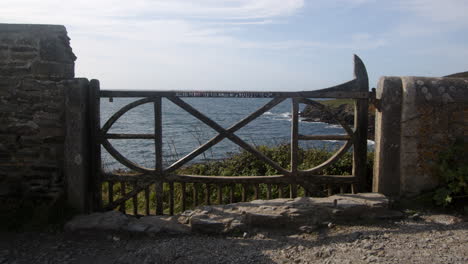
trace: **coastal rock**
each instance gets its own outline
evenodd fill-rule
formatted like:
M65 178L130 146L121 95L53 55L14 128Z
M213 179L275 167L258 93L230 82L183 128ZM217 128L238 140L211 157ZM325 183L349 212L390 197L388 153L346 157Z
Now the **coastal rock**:
M306 226L317 226L325 222L331 221L336 222L368 218L386 218L387 215L393 217L398 213L394 213L388 209L388 199L383 195L375 193L363 193L361 194L348 194L338 195L322 198L301 197L293 199L256 200L251 202L225 205L221 205L205 206L186 213L184 217L180 217L178 220L184 223L189 222L193 232L213 234L214 233L227 233L244 230L251 228L276 229L279 228L300 228Z
M328 223L334 223L347 222L351 220L375 218L394 218L398 213L388 209L388 198L381 194L375 193L363 193L359 194L342 194L323 198L301 197L293 199L253 200L255 201L223 205L202 206L192 210L188 210L177 216L147 216L139 218L125 215L117 211L113 211L102 213L96 213L76 217L66 224L65 229L69 231L95 230L112 231L123 231L133 233L153 235L162 233L173 234L185 234L191 232L209 234L240 234L259 229L296 229L302 232L312 232L318 227Z
M315 107L307 105L304 109L301 114L302 120L308 122L320 122L332 124L339 124L335 118L335 115L346 124L350 125L354 125L354 106L350 104L342 104L337 107L330 107L330 112L323 111ZM374 110L370 106L368 116L368 139L374 140L375 130L375 115Z
M456 216L443 214L439 214L435 215L423 216L421 218L426 222L439 224L444 225L452 225L457 224L463 222L463 219Z
M323 111L315 107L307 105L304 110L301 114L301 117L306 118L303 120L307 121L322 122L333 124L338 124L334 116L335 115L347 124L353 124L354 120L354 107L349 104L342 104L335 108L330 108L330 112Z
M146 216L139 219L134 218L127 226L123 227L123 230L134 233L141 233L156 234L160 233L175 234L185 234L191 232L189 227L178 222L175 216Z
M90 230L116 231L120 230L129 223L129 217L117 211L108 211L110 212L98 213L94 213L87 215L80 215L75 217L65 225L65 230L69 231Z

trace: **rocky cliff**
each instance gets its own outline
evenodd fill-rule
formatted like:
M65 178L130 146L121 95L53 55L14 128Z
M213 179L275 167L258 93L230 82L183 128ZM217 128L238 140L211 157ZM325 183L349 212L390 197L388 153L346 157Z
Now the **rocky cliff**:
M336 116L350 126L354 126L354 106L349 103L344 103L337 106L334 104L328 104L331 113L323 111L317 108L307 105L304 110L301 114L303 121L316 122L322 122L332 124L338 124L334 117ZM368 119L369 117L368 126L368 139L374 140L375 124L375 110L371 104L369 110Z

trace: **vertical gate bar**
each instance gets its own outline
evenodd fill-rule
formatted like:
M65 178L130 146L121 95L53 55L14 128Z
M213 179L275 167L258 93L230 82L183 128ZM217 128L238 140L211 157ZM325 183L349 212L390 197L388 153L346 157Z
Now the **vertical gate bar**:
M259 186L258 184L254 184L254 192L255 200L261 199L260 198L260 193Z
M245 196L247 196L246 191L247 193L247 186L246 184L242 184L242 202L246 202L247 197Z
M344 186L342 185L340 185L340 194L344 194Z
M266 196L267 194L267 199L271 199L271 184L267 184L267 191Z
M114 183L110 181L108 183L108 202L109 204L113 202L113 198L114 194L113 189Z
M187 183L183 182L181 184L181 196L182 202L181 200L182 211L184 212L186 209L186 184Z
M331 185L327 185L327 192L328 196L332 196L333 194L332 186Z
M354 123L355 129L354 135L353 156L353 170L352 174L357 177L358 185L356 186L358 190L353 190L358 193L360 188L362 191L365 187L366 181L366 171L367 149L367 140L368 118L368 99L356 99L355 102Z
M164 179L163 175L162 138L162 102L161 97L156 97L154 101L154 115L155 137L155 171L155 175L157 179L155 184L156 188L156 215L163 215L163 183Z
M290 185L290 198L296 198L297 196L297 184L293 183L291 184Z
M126 193L126 186L125 182L120 182L121 190L121 196L124 197ZM120 205L120 211L125 214L126 212L126 201L122 201L122 203Z
M355 184L351 184L350 188L351 186L351 192L352 194L356 194L356 185Z
M210 200L211 196L210 198L211 195L210 184L206 183L208 184L205 184L205 192L206 196L205 197L205 201L206 205L211 205L211 198Z
M297 173L298 165L298 132L299 126L299 105L296 98L292 98L292 114L291 135L291 158L290 162L291 166L291 176L295 178Z
M145 213L146 215L150 215L150 199L149 194L150 196L150 191L149 186L147 186L144 191L145 199Z
M90 134L89 134L91 142L90 155L90 180L92 188L91 187L92 192L90 201L91 203L90 207L92 211L97 211L101 210L102 206L102 196L101 187L102 183L101 174L101 140L99 136L100 134L100 85L98 80L92 79L89 84L89 108Z
M291 162L290 160L291 168L291 177L293 177L293 181L294 183L296 178L297 178L298 164L298 153L299 149L298 144L299 119L299 104L296 98L292 98L292 113L291 136ZM297 184L293 183L290 186L290 198L295 198L297 195Z
M218 184L217 189L217 194L218 204L222 204L222 185L220 184Z
M277 187L278 185L278 197L280 198L284 198L283 195L283 188L282 184L278 184Z
M195 208L198 204L198 192L196 184L197 183L193 183L193 205Z
M174 182L170 181L172 182L167 183L169 184L169 213L170 215L174 215Z
M230 187L230 203L234 203L234 192L235 184L231 184Z
M138 193L137 193L132 197L133 207L133 213L136 217L138 214ZM133 190L132 191L136 189L137 189L137 184L135 181L132 186L133 188Z

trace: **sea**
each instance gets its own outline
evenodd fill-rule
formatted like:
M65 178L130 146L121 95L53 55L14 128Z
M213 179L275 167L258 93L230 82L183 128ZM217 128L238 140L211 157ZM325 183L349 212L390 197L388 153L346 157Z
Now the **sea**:
M188 154L207 141L217 135L217 132L168 100L163 98L162 105L162 112L163 164L167 166ZM271 146L290 143L291 133L291 100L289 99L279 104L239 130L235 134L246 142L254 146L264 145ZM272 98L200 98L190 97L183 100L225 128L230 127L270 101ZM108 133L149 134L154 134L154 111L152 102L132 109L119 118L110 129ZM148 139L109 139L110 143L125 157L135 163L148 168L155 168L155 147L154 140ZM223 159L241 151L240 147L228 139L224 139L190 162L202 162ZM305 121L301 118L299 122L299 133L304 135L345 134L344 129L339 125ZM101 98L101 126L105 123L113 114L124 106L139 98L115 98L111 101L106 98ZM324 141L300 141L299 145L303 148L324 148L330 150L339 148L345 141L328 140ZM126 167L115 160L106 150L102 147L102 162L104 170L126 169ZM371 149L374 143L368 140L368 145ZM306 106L302 105L300 111Z

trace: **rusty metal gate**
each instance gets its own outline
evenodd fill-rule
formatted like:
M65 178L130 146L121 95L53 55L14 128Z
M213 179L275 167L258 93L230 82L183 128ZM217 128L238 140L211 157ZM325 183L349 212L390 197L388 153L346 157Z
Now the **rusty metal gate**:
M354 79L339 85L319 90L295 92L273 92L183 91L144 91L122 90L101 90L97 81L91 82L90 103L90 114L92 146L91 157L91 178L93 189L92 202L94 210L111 210L119 208L126 213L125 202L133 202L133 214L140 214L137 203L138 197L142 197L144 204L141 214L161 214L165 213L173 214L175 202L174 184L179 185L181 191L179 199L182 210L186 210L187 185L192 183L193 205L197 205L198 189L194 184L203 185L207 204L211 203L211 188L216 186L218 193L218 203L222 203L222 188L229 188L229 202L234 202L233 185L242 184L242 200L246 201L245 190L251 185L255 191L255 198L259 199L258 184L267 185L266 199L271 199L271 186L277 184L279 197L283 196L281 186L290 185L290 197L296 197L297 185L305 189L306 193L319 185L350 185L353 193L364 183L366 171L368 110L369 90L367 72L361 59L354 55ZM272 108L285 100L292 100L291 151L290 168L286 169L234 134L237 131ZM176 170L224 139L228 139L278 171L279 175L269 176L223 176L179 175ZM187 155L166 167L163 167L162 98L167 99L216 131L217 135ZM350 98L355 100L354 128L350 127L337 116L334 116L347 133L343 135L299 135L299 104L306 104L331 113L327 107L309 98ZM241 98L266 97L272 100L230 127L226 129L184 101L184 97L234 97ZM125 112L144 104L152 104L154 108L154 134L121 134L109 133L109 129ZM307 170L298 170L298 144L299 140L335 140L346 141L343 146L325 162ZM108 139L143 139L155 141L155 169L146 168L134 163L114 148ZM101 123L100 116L100 98L117 98L118 97L141 98L123 107L109 118ZM353 167L351 175L323 175L319 173L338 159L353 146ZM119 162L135 173L127 174L103 171L101 162L101 146ZM104 198L102 192L103 183L108 189ZM164 184L168 185L167 198L163 189ZM154 196L150 198L150 192L155 192ZM120 186L117 193L115 185ZM149 208L152 202L155 208Z

